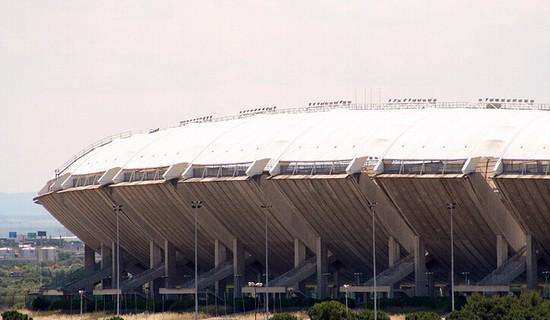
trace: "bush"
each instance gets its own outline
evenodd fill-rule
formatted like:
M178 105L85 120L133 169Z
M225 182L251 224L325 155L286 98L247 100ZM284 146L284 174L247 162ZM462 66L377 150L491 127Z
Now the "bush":
M315 304L312 308L309 309L308 314L311 320L339 320L347 318L347 314L345 305L337 301L326 301L319 303ZM350 309L350 318L353 312Z
M466 305L459 311L452 313L449 319L456 320L480 320L484 319L499 320L516 320L539 319L550 319L550 301L544 301L536 292L524 292L518 297L507 296L505 297L486 297L479 295L472 295L467 301Z
M432 312L413 312L415 313L410 313L405 316L405 320L440 320L441 316L436 313Z
M375 311L366 309L361 311L354 314L354 319L361 320L373 320L374 318L374 312ZM389 315L382 311L377 311L377 319L382 320L390 320L390 319Z
M3 320L32 320L32 317L29 316L25 314L23 314L17 311L8 311L1 314Z
M450 320L482 320L482 318L474 314L470 311L464 310L460 310L462 311L456 311L452 312L448 318Z
M124 320L123 318L118 316L114 316L114 317L109 318L106 320Z
M269 319L274 320L298 320L298 318L296 316L289 313L279 313L275 314Z

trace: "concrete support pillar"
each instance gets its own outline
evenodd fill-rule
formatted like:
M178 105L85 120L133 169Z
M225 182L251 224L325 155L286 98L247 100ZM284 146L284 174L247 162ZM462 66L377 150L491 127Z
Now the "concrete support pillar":
M166 240L164 242L164 254L165 276L165 284L164 284L166 288L170 288L175 286L174 280L176 276L176 250L173 244Z
M507 242L502 235L497 235L497 268L501 267L507 260L508 258L508 244Z
M306 259L306 247L304 243L300 240L298 239L294 239L294 268L296 268L302 264ZM303 282L299 283L297 283L293 284L294 288L300 292L304 293L305 291L304 283Z
M107 246L103 244L101 246L101 262L100 266L101 270L103 270L114 267L113 266L113 255L112 246ZM112 278L106 278L101 280L101 288L106 289L107 289L111 288L113 283ZM112 274L112 269L111 271L111 276Z
M92 248L85 244L84 247L84 266L85 272L86 274L90 274L94 272L96 268L95 256L95 252ZM88 287L84 290L88 293L92 293L93 289L93 284Z
M339 290L341 286L340 279L341 281L340 273L340 269L338 269L334 272L333 281L333 290L330 290L330 298L333 299L338 299L339 297Z
M233 239L233 249L232 247L233 255L234 281L234 297L240 297L242 292L242 287L245 280L245 261L244 250L241 243L238 239Z
M390 268L394 266L396 262L400 259L400 247L397 241L392 237L390 237L388 241L388 249L389 255L388 253L389 261L389 266Z
M215 243L215 249L214 260L215 268L219 267L221 265L225 262L227 261L227 249L220 240L216 239L214 245ZM215 286L214 284L215 294L218 297L220 297L222 292L221 293L220 289L223 289L223 285L222 281L216 281Z
M529 234L526 238L527 242L526 261L527 288L533 289L537 287L537 263L536 248L536 244L533 236Z
M92 248L85 244L84 247L84 266L86 273L95 271L95 264L96 266L95 257L95 252Z
M297 268L300 264L304 262L306 258L306 247L304 243L298 239L294 239L294 268Z
M319 236L316 240L316 258L317 274L316 272L317 280L317 299L325 299L327 296L327 284L328 262L328 250L324 242Z
M104 270L110 267L112 267L112 249L102 244L101 247L101 262L100 266L101 270ZM111 287L111 279L105 278L107 279L102 279L102 289L106 289Z
M160 247L156 245L153 241L150 241L149 246L150 251L149 252L149 269L154 269L159 267L162 263L162 252ZM152 299L158 296L159 289L162 283L162 279L156 279L149 283L150 292Z
M426 296L426 269L425 250L423 242L420 237L416 236L415 235L414 248L415 275L415 296Z

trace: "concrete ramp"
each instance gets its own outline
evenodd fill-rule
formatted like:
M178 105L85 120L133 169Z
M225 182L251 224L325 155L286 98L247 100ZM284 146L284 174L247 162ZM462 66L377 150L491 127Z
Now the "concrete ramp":
M503 265L496 269L480 281L478 285L488 286L493 285L506 285L513 281L516 278L526 271L526 247L523 247L512 257L506 261Z
M278 277L270 281L269 286L284 287L293 286L302 281L308 278L316 273L316 258L312 257L302 262L301 264Z
M294 286L300 282L305 280L310 277L316 274L317 270L316 257L312 257L307 259L294 268L274 279L269 282L269 287L290 287ZM330 255L328 258L328 263L329 265L333 263L337 260L335 255Z
M215 282L220 281L224 279L233 275L233 265L232 261L228 261L218 266L203 274L199 275L198 285L199 289L206 288L215 284ZM183 287L188 288L194 288L194 279L191 279L184 284Z
M376 277L377 282L377 286L392 286L400 281L409 275L414 272L414 255L409 255L404 258L396 262L395 265L385 270ZM366 282L366 286L373 286L373 280L372 278Z
M76 292L79 290L84 289L88 287L93 286L98 283L102 280L111 276L112 274L112 267L108 267L101 270L94 271L90 273L79 279L62 286L63 291L69 293Z
M165 274L165 268L164 264L155 268L147 270L134 276L133 278L126 280L120 284L120 288L122 292L126 292L131 291L144 285L145 284L155 280L164 276Z

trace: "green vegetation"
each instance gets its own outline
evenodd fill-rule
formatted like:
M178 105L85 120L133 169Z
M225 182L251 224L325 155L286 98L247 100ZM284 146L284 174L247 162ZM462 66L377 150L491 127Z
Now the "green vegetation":
M350 309L346 309L345 305L337 301L326 301L315 304L308 312L308 314L311 320L339 320L343 319L356 320L369 320L374 319L374 314L372 310L363 310L358 312ZM377 314L377 318L381 320L390 320L389 316L384 312L379 311Z
M124 318L117 316L113 316L115 317L111 317L105 320L124 320Z
M40 266L37 262L3 261L0 265L0 296L0 306L8 306L10 307L24 305L28 303L27 296L31 293L36 292L43 285L51 285L55 286L77 278L83 265L81 258L76 258L70 254L60 253L58 262L52 263L42 263Z
M434 312L430 312L424 311L422 312L416 312L410 313L405 316L405 320L440 320L442 316Z
M497 297L486 297L479 295L472 295L467 301L466 305L459 311L452 313L449 319L456 320L537 320L550 319L550 301L544 300L535 292L525 291L518 297L513 296Z
M23 314L17 311L8 311L1 314L3 320L33 320L33 318L25 314Z
M351 309L347 313L345 305L337 301L327 301L325 302L321 302L316 304L308 311L308 315L311 320L337 320L344 319L348 318L348 313L352 313Z

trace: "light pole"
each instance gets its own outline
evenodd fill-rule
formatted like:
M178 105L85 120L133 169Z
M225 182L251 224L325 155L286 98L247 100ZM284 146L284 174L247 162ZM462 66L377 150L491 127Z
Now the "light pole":
M117 290L116 296L117 295L116 307L117 311L117 316L121 315L120 314L120 248L119 225L119 213L122 212L122 205L116 205L116 203L113 207L115 212L116 218L116 272L117 276L116 280Z
M368 206L371 211L372 215L372 237L373 259L373 298L374 316L374 320L377 320L377 297L376 266L376 250L375 229L376 205L376 201L368 201Z
M257 289L258 287L262 287L264 285L260 282L256 283L252 282L248 282L248 286L253 288L253 293L255 301L254 318L256 320L257 318L257 311L258 307L257 298Z
M349 316L348 299L348 293L350 285L348 284L344 284L343 286L345 290L345 299L346 315L347 319L349 320Z
M451 291L452 307L452 311L455 311L455 298L454 289L455 291L454 284L454 240L453 219L453 210L456 208L457 204L456 202L451 202L447 203L447 209L448 209L450 213L450 228L451 250Z
M78 292L80 296L80 315L84 314L83 313L83 295L84 291L83 290L79 290Z
M195 277L194 275L195 297L195 305L194 320L198 320L198 247L197 243L198 239L197 234L198 234L197 221L198 221L197 214L198 209L202 208L203 204L201 200L197 201L191 201L191 206L194 211L194 258L195 262L194 269Z
M269 254L268 227L270 208L273 207L269 204L262 204L261 206L265 211L265 271L266 269L265 276L265 286L268 287L269 285ZM269 312L269 294L267 289L266 288L265 297L265 304L266 320L267 320Z

